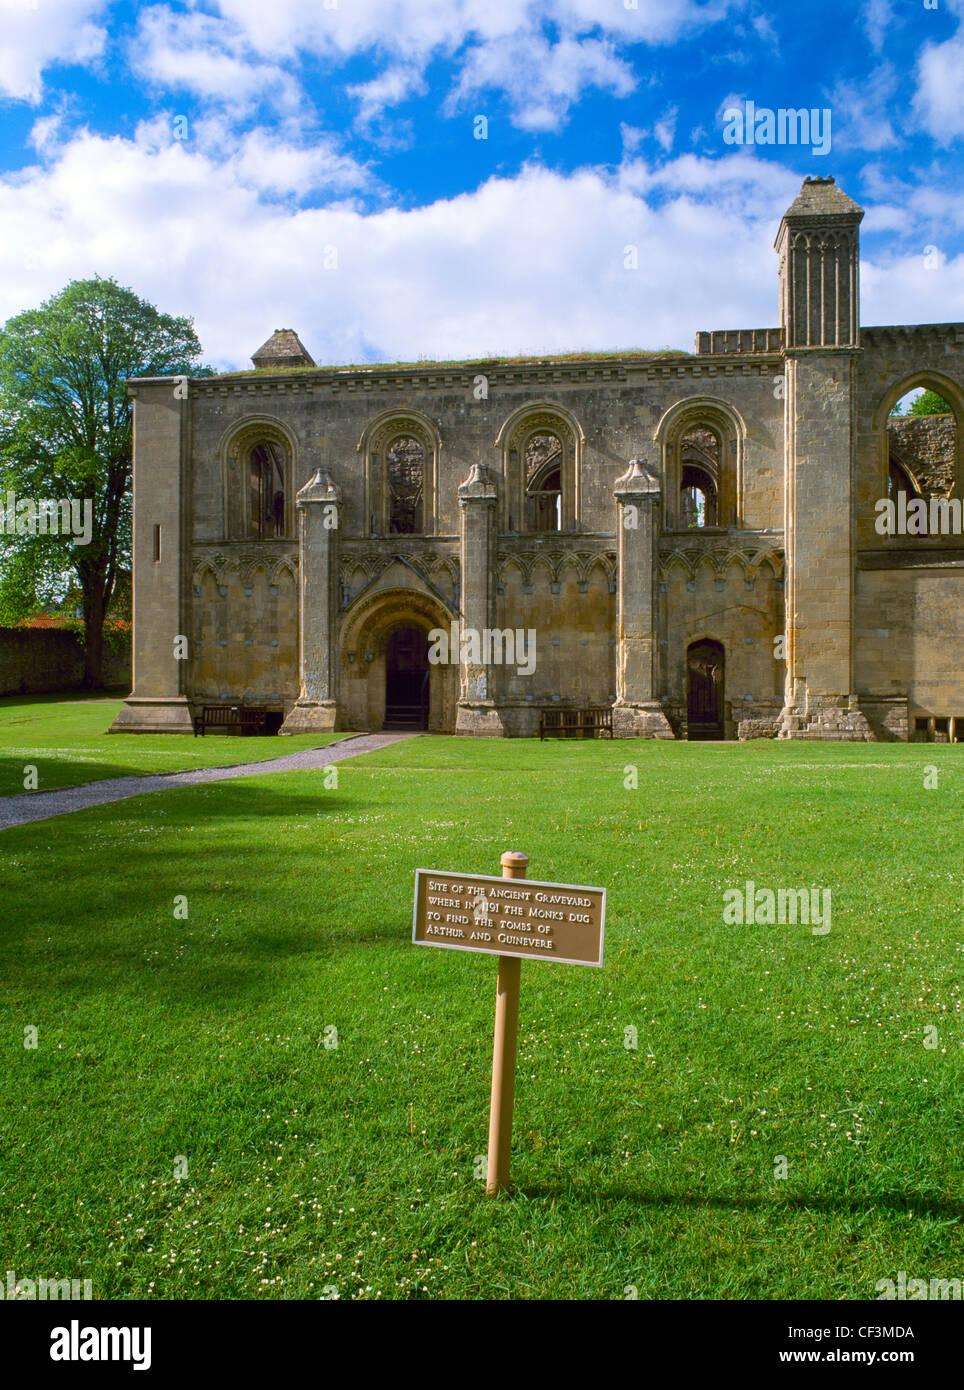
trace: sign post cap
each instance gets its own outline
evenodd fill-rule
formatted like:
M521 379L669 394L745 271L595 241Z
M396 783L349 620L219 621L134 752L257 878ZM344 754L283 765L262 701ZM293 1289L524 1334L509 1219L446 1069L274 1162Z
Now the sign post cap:
M529 856L519 851L506 851L501 855L500 862L503 869L524 869L530 864Z

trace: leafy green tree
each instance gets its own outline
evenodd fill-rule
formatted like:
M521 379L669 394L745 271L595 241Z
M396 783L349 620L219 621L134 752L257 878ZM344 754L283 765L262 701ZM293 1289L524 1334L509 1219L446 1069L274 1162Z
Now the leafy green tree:
M209 370L198 367L201 348L190 318L168 316L111 279L98 278L72 282L37 308L12 317L0 331L0 507L4 507L6 524L0 527L0 621L13 622L62 597L74 576L81 595L85 654L84 686L96 688L103 685L104 625L121 569L131 564L132 404L125 389L128 377L207 375ZM30 508L47 499L72 501L75 519L83 517L89 502L90 538L64 531L63 518L37 517L31 527ZM14 518L9 513L10 492L18 502Z
M926 416L952 413L949 405L942 397L932 390L927 389L911 403L907 414L911 416Z
M912 416L926 416L952 413L950 406L939 394L927 388L913 401L905 412L900 401L896 404L891 414L895 416L902 416L906 418Z

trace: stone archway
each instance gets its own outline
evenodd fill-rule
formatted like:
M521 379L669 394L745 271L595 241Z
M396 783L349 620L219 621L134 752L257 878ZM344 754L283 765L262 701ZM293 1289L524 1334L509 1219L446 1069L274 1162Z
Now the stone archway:
M361 596L343 618L340 642L339 725L348 730L378 730L385 727L387 699L391 692L390 673L405 665L408 676L428 673L427 689L418 684L417 701L407 697L413 692L398 687L396 705L418 706L418 723L409 723L407 727L426 727L429 732L455 733L459 683L458 664L439 665L428 663L429 633L438 627L448 632L457 616L435 596L415 590L392 588ZM424 640L424 661L416 649L416 643ZM405 661L400 662L400 644L406 647ZM397 726L398 708L388 711Z

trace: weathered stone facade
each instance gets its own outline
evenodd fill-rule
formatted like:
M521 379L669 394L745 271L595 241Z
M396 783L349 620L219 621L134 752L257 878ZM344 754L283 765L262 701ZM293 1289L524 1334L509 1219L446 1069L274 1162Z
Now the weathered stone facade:
M830 179L807 180L778 230L780 327L697 334L696 352L342 369L316 368L294 332L281 329L256 355L263 369L188 382L135 379L134 542L134 687L115 728L188 731L192 709L207 703L249 703L273 710L284 731L381 728L386 720L470 735L533 735L543 707L611 705L617 736L687 737L906 738L935 718L964 717L964 677L955 647L964 636L964 538L880 536L874 504L888 496L892 448L905 471L926 458L922 487L961 496L959 424L964 408L964 324L859 329L858 208ZM892 405L915 386L931 387L949 403L955 417L887 428ZM535 662L506 650L509 634L535 637ZM438 633L453 634L448 660L439 660Z

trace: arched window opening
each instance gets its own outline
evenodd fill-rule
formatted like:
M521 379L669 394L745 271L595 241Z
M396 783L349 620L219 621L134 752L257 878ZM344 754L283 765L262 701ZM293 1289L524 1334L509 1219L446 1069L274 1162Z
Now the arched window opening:
M885 454L888 499L896 505L895 524L896 534L910 538L960 534L957 476L958 428L956 416L946 399L924 379L895 402L886 421ZM951 500L959 518L954 522L948 505L934 517L934 508ZM918 498L923 505L910 506Z
M540 532L562 530L562 447L559 439L553 434L535 434L528 441L525 452L526 499L526 530Z
M711 479L700 469L690 466L683 468L681 494L681 522L684 529L700 528L716 525L716 489Z
M284 536L286 529L285 464L284 453L280 445L270 440L255 445L249 452L248 484L249 488L248 533L252 538L263 539Z
M419 534L423 532L423 482L424 450L418 440L411 436L401 436L393 442L387 452L387 463L389 498L389 532L393 534Z
M681 525L683 529L711 527L718 525L718 508L716 479L719 473L720 443L715 433L704 427L697 427L688 431L680 441L680 507Z

